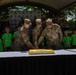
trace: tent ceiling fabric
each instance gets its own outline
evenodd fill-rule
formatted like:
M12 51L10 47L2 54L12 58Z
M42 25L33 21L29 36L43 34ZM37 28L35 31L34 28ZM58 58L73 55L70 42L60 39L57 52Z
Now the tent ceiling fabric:
M74 2L76 2L76 0L0 0L0 6L3 5L11 3L18 2L26 1L33 2L37 3L44 4L53 8L57 10L58 10Z

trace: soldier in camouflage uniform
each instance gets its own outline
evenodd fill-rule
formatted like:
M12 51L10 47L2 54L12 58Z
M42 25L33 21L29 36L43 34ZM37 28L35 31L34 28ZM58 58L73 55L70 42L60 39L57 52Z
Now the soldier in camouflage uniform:
M45 36L46 38L46 43L47 47L46 48L58 49L59 48L59 44L61 41L63 36L62 33L60 26L57 24L55 24L51 21L53 20L49 18L49 19L46 20L46 24L47 26L43 31L38 41L38 45L41 43Z
M24 25L22 26L18 32L17 36L13 45L13 50L28 50L26 49L34 48L34 47L30 41L29 37L29 33L28 29L29 29L31 23L29 19L25 19L24 21Z
M38 40L41 34L42 30L42 23L41 19L36 19L36 26L33 30L32 35L33 39L33 43L36 48L38 48Z

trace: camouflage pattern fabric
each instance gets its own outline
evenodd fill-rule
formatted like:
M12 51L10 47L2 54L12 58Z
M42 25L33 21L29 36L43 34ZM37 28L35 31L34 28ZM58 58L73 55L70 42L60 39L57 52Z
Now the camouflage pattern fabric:
M38 41L38 45L41 43L45 36L47 39L46 38L47 48L53 48L57 49L59 46L60 41L61 42L63 36L60 26L57 24L53 24L51 29L50 29L47 27L44 29Z
M32 35L33 39L33 43L36 48L38 48L38 40L41 34L42 30L42 28L38 29L36 26L33 30Z
M29 34L27 33L29 33L28 29L25 29L23 25L23 28L22 26L18 32L17 36L12 46L12 49L15 50L26 50L31 48L35 48L34 47L30 41L29 38Z

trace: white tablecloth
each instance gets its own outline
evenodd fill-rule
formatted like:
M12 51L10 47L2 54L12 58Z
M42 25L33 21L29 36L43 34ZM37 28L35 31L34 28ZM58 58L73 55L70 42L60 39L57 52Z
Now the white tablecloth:
M65 50L63 49L61 50L55 50L55 54L41 54L29 55L30 54L26 51L18 51L6 52L0 52L0 58L4 58L15 57L26 57L39 56L52 56L65 55L76 55L76 49L69 49Z

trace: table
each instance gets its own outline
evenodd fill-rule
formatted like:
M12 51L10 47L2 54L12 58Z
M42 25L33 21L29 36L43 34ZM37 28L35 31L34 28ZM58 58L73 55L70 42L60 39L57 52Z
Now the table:
M1 69L0 71L0 75L45 75L43 74L48 75L76 75L75 73L76 69L76 51L75 49L71 50L73 49L70 49L66 50L55 50L55 54L45 54L47 55L43 54L33 55L29 55L28 52L23 52L25 51L21 52L17 51L13 52L1 52L0 55L0 69Z

